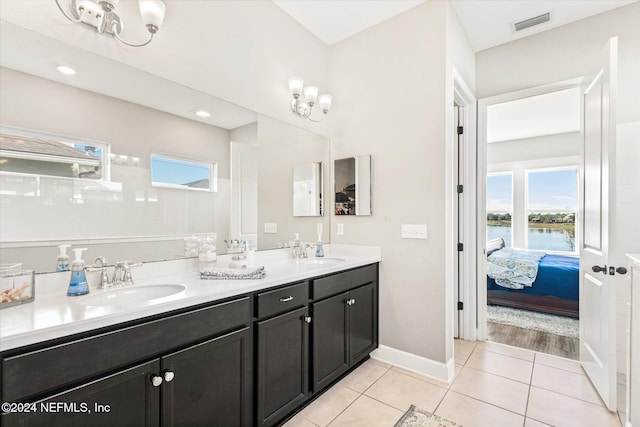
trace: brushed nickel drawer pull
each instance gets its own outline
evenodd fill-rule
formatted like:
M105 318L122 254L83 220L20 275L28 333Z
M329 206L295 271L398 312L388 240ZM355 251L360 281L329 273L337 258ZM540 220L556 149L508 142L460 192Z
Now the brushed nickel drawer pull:
M281 302L288 302L293 300L294 298L293 296L289 296L287 297L283 297L278 300Z

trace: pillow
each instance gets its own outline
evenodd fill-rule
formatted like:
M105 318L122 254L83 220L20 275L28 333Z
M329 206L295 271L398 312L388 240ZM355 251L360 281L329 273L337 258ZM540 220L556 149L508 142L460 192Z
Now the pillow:
M488 256L492 254L492 253L505 247L505 243L503 239L504 238L499 237L494 239L487 241L486 255Z

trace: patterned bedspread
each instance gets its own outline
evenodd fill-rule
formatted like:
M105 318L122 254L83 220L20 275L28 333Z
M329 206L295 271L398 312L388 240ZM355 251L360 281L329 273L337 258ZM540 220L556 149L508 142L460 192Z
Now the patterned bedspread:
M525 287L531 287L536 278L540 259L545 256L545 252L519 249L504 248L500 250L492 253L487 259L487 275L495 280L498 285L512 289L522 289Z

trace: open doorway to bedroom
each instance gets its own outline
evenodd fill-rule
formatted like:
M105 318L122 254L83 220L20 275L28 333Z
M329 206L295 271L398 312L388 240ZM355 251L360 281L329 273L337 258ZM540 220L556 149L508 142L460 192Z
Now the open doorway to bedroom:
M575 232L578 221L578 195L580 108L579 87L566 85L556 89L491 103L486 108L486 271L486 340L493 341L572 359L579 358L579 262Z

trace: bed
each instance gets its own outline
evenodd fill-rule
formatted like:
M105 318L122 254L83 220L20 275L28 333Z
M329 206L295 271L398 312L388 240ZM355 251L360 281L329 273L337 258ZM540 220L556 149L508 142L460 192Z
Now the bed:
M513 289L497 283L495 278L487 276L487 304L532 310L540 312L579 318L579 261L578 257L542 253L537 266L537 273L531 285L523 285L521 289ZM509 251L504 248L504 241L499 237L487 243L488 270L492 270L494 259L501 255L498 251ZM538 251L520 251L519 253ZM498 279L498 282L504 283L504 280ZM517 283L513 286L518 287ZM510 286L507 282L505 285Z

